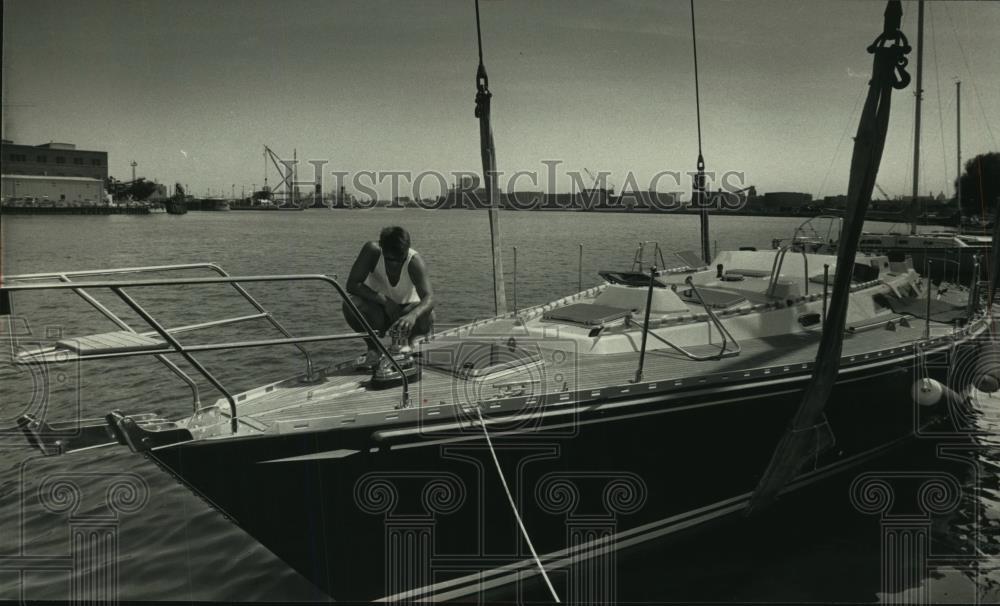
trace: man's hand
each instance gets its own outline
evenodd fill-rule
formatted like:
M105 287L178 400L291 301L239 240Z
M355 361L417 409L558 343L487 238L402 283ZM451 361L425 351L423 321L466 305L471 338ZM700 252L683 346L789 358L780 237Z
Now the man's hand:
M418 317L411 313L407 313L399 318L390 328L390 331L398 331L399 333L408 337L412 330Z

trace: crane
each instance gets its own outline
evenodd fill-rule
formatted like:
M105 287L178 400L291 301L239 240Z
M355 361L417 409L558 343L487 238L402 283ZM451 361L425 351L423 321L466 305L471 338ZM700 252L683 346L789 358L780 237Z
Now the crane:
M264 145L265 183L264 190L274 194L283 186L285 187L284 194L294 200L293 182L294 180L294 170L297 160L293 160L291 166L285 161L280 158L266 145ZM268 190L268 179L267 175L268 159L277 171L280 181L272 189Z

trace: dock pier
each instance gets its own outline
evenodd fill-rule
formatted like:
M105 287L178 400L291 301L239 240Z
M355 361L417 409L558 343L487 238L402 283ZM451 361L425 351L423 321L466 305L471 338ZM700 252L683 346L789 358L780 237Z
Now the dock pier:
M68 206L24 206L2 205L0 209L0 214L44 215L150 215L150 208L145 206L80 206L76 207Z

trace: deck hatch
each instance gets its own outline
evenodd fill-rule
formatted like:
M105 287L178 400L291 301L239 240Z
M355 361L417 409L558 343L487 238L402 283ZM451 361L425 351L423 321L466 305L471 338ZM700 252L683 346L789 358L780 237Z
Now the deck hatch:
M747 301L746 297L740 294L724 290L701 287L697 290L702 296L706 304L716 309L725 309ZM678 294L681 299L690 303L701 303L690 289L685 290L678 290Z
M623 318L629 314L630 310L617 307L587 303L576 303L554 309L543 314L543 319L567 322L589 326L602 326L607 323Z

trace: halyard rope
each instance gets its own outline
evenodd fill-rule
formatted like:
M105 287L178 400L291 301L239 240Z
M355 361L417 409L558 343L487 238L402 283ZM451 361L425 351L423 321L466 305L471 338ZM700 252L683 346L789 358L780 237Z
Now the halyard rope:
M494 448L488 431L482 417L480 407L476 405L477 416L501 482L510 506L523 536L530 550L536 564L546 584L548 589L556 603L561 602L532 543L515 504L508 486Z

